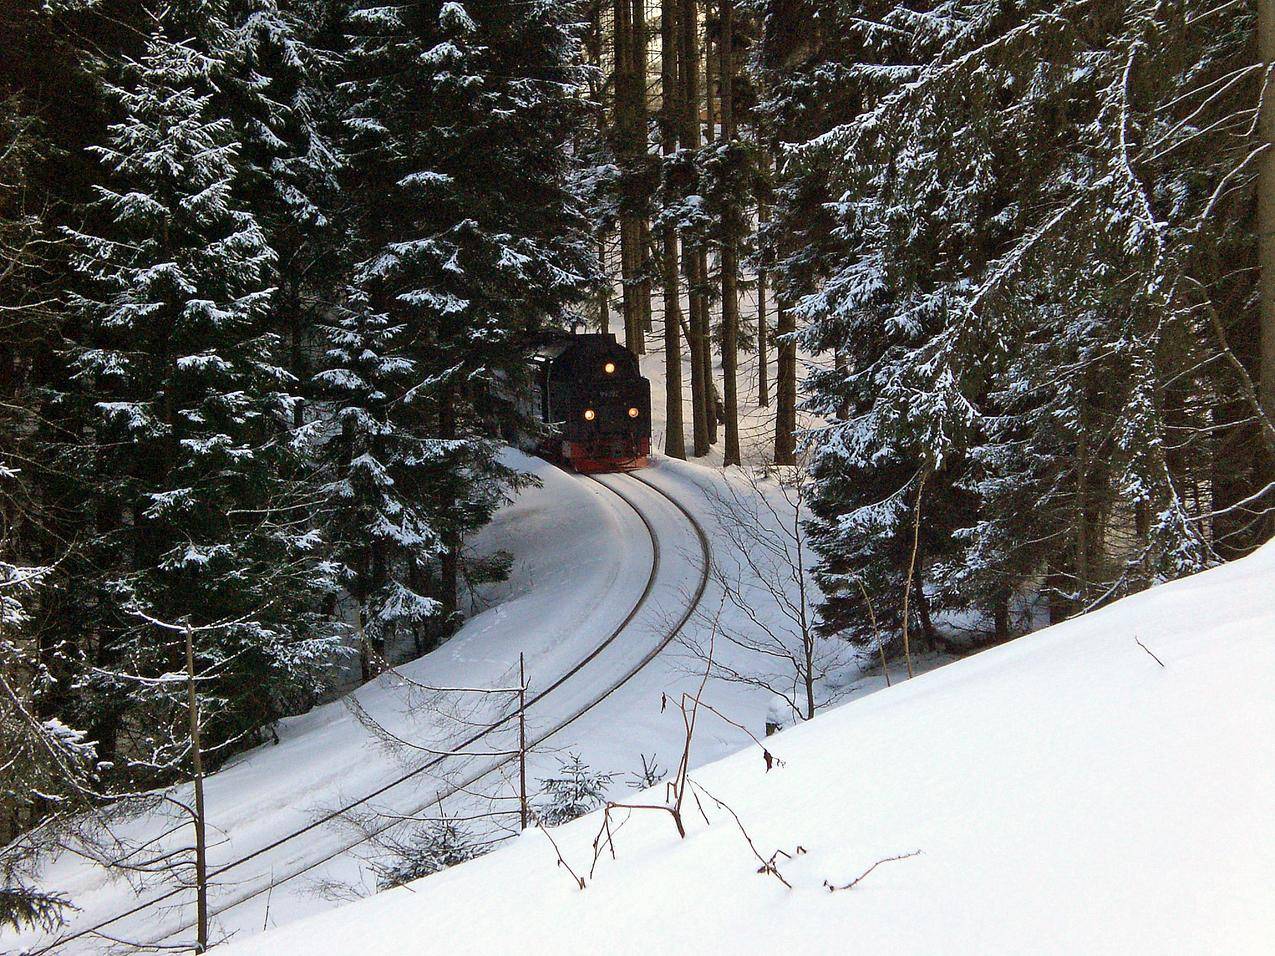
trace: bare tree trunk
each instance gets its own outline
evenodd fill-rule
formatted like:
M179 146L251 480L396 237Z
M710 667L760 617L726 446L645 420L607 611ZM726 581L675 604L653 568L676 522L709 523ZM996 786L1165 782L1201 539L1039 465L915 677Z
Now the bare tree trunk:
M839 349L834 352L834 368L838 374L839 384L844 384L848 368L844 353ZM846 421L849 417L849 404L847 399L843 397L838 403L836 411L836 418L841 421Z
M598 316L598 331L603 332L609 331L610 317L609 305L610 295L609 278L607 272L607 245L605 233L599 239L598 253L600 270L603 276L603 283L599 288L597 296Z
M1270 77L1262 101L1262 113L1260 119L1260 138L1268 148L1261 160L1258 196L1258 214L1261 273L1261 297L1259 390L1261 405L1268 422L1275 422L1275 91L1270 88ZM1275 0L1257 0L1259 54L1268 68L1275 62Z
M442 535L444 550L440 560L441 591L439 599L449 616L458 610L459 599L460 541L459 533L451 528L445 528ZM438 422L440 439L450 441L457 437L457 425L454 390L449 387L440 395ZM450 516L454 511L457 503L452 500L444 500L439 513Z
M1075 525L1073 530L1074 564L1074 590L1075 598L1073 605L1076 610L1081 610L1087 605L1089 589L1088 559L1090 551L1090 544L1088 539L1090 506L1089 495L1089 473L1090 467L1088 443L1089 429L1087 420L1088 399L1082 397L1081 423L1076 454L1075 510Z
M366 632L366 605L361 601L357 612L356 627L356 636L359 648L360 674L362 683L367 683L372 679L373 673L371 651L367 641Z
M718 70L709 25L711 18L711 6L712 0L704 0L705 21L704 38L705 100L705 113L706 123L705 138L706 142L713 142L717 134L717 120L714 105L713 89Z
M524 654L520 652L519 661L519 786L520 810L520 830L526 830L528 825L527 760L526 723L525 719L526 707L526 692L527 686L525 672L525 661Z
M707 344L703 334L702 311L703 255L699 239L692 228L683 233L682 249L689 289L688 347L691 359L691 381L693 420L693 454L701 457L709 452L708 425L708 382L705 378L702 354ZM679 35L679 58L682 80L680 145L683 150L696 150L700 144L699 94L698 89L699 58L698 0L680 0Z
M638 262L641 278L639 286L639 297L641 329L643 333L642 342L642 352L646 351L646 334L653 331L652 288L652 283L650 270L651 264L649 252L652 242L649 219L642 219L639 224L639 247L642 252Z
M1258 216L1261 274L1260 280L1261 300L1259 332L1260 360L1258 371L1259 398L1264 422L1259 422L1259 430L1275 424L1275 100L1275 89L1271 89L1272 77L1266 73L1266 87L1261 98L1260 137L1267 150L1261 161L1258 189ZM1259 53L1268 71L1275 62L1275 0L1257 0ZM1275 474L1275 451L1267 441L1266 447L1264 473L1268 476ZM1268 515L1263 529L1258 532L1258 541L1275 533L1275 515Z
M669 458L686 459L684 432L680 335L681 318L678 239L676 227L670 223L662 228L662 266L664 318L664 340L666 375L666 422L665 453ZM661 0L661 106L659 120L663 154L667 158L675 152L680 94L678 68L678 0Z
M910 644L910 601L913 577L914 577L919 546L919 535L922 495L928 471L923 469L919 477L913 519L913 538L910 561L904 588L902 604L902 635L903 649L908 676L911 679L914 675Z
M776 379L777 405L775 440L775 464L795 465L796 397L796 380L797 376L796 345L791 340L791 334L795 332L795 319L789 306L782 301L777 303L777 375Z
M700 354L706 388L707 416L707 438L709 445L717 444L718 438L718 416L720 405L713 372L712 347L713 331L710 298L706 290L700 300L699 333L702 343ZM714 142L717 132L717 122L714 106L713 86L716 72L713 46L711 39L709 24L711 17L711 0L704 0L705 19L704 34L705 103L706 123L704 137L706 143ZM699 250L699 266L700 280L706 289L710 279L708 247L705 243Z
M763 408L769 407L769 352L767 310L767 295L768 263L766 254L761 252L757 273L757 294L758 298L757 315L758 383L758 405ZM768 203L758 202L758 221L763 225L769 222L770 214Z
M645 131L642 117L644 105L633 11L633 0L614 0L615 110L616 152L622 171L620 222L622 293L626 347L635 354L644 354L645 344L642 328L643 310L640 299L642 288L640 273L644 253L641 244L641 222L634 209L639 199L634 194L634 178L637 166L644 158Z
M722 323L721 353L722 357L725 429L724 466L741 464L738 405L738 337L739 333L737 199L730 186L723 208L723 233L721 257ZM720 67L721 139L728 149L732 146L735 134L733 100L733 0L719 0L721 34L718 49L718 59Z
M205 953L208 947L207 863L203 769L200 724L201 720L196 684L192 629L188 623L185 628L185 645L187 677L189 727L193 772L194 804L193 822L195 835L196 902L197 913L196 928L197 937L195 953Z
M635 126L634 147L638 163L648 163L648 93L649 41L646 17L646 0L632 0L632 35ZM638 292L638 320L641 333L641 353L646 352L646 333L653 331L652 298L652 283L650 267L650 252L652 243L649 219L645 211L638 220L638 252L636 264L640 277ZM642 196L644 210L649 208L650 194ZM641 181L648 184L649 179L644 176Z

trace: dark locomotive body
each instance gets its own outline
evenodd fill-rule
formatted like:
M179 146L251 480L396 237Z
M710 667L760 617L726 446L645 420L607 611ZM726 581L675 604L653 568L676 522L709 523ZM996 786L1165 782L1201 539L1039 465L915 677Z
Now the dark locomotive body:
M640 374L637 358L608 333L558 335L537 348L530 358L534 378L533 415L548 426L550 435L541 442L538 450L547 457L570 464L578 472L629 470L646 465L650 450L651 408L650 382Z

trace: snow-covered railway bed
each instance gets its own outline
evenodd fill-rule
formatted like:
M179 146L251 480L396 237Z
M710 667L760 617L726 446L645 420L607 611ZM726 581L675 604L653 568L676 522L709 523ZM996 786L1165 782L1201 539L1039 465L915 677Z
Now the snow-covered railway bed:
M515 758L517 723L512 706L484 719L458 704L472 730L461 739L426 745L439 752L423 760L418 750L414 764L362 795L343 789L325 805L310 804L309 819L238 854L213 857L209 897L214 939L254 932L335 905L334 897L318 888L347 887L361 893L371 886L367 858L375 855L375 840L393 837L410 820L451 799L463 804L478 788L499 791ZM563 639L528 656L527 738L533 746L552 738L622 687L666 648L691 616L706 587L709 549L706 535L690 512L669 495L632 476L572 477L556 473L550 483L572 482L588 495L607 498L617 525L611 541L587 534L591 545L605 544L622 555L577 552L578 573L588 580L601 567L612 566L605 599L614 613L618 595L628 595L628 612L580 657L582 642L569 617L580 610L569 601L558 609ZM169 890L130 900L117 892L115 912L77 923L58 945L65 951L114 938L168 949L193 938L194 895L186 890ZM384 707L372 719L390 736L406 741L414 720L388 720ZM576 661L549 681L537 677L570 652ZM411 758L413 751L400 745L396 756ZM635 578L646 582L634 601Z

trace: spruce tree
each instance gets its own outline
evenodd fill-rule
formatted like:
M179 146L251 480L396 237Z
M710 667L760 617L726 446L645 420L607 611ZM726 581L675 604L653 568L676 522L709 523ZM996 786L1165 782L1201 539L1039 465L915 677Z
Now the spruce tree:
M355 270L350 300L368 322L402 330L403 357L412 361L413 386L393 396L409 434L418 441L413 463L426 489L421 500L442 550L428 568L386 565L389 578L437 599L447 616L458 611L463 538L488 520L517 476L498 457L498 435L520 426L520 415L510 395L523 384L525 347L548 324L562 321L565 310L583 296L597 273L578 197L571 191L573 167L568 147L584 109L575 95L581 84L568 10L554 3L508 4L494 1L389 7L368 3L353 11L348 120L359 238L367 257ZM413 575L428 577L424 585L408 583Z
M317 341L316 327L338 295L346 259L343 213L346 205L340 194L339 106L335 89L343 61L342 5L331 0L233 0L227 4L224 70L216 79L218 110L232 120L240 145L237 190L257 220L274 254L278 291L272 302L274 325L287 347L286 365L303 393L314 369L310 358ZM295 420L301 424L303 405L297 404Z
M91 549L99 574L88 584L98 636L97 665L83 682L82 699L100 718L94 734L108 753L140 754L132 768L142 777L165 762L155 752L163 740L148 741L147 698L143 685L115 674L158 675L178 669L182 651L171 632L149 626L145 619L216 627L200 639L200 667L208 697L222 699L219 721L206 731L212 751L251 734L311 692L333 649L311 617L322 581L305 493L290 476L297 470L287 428L294 402L290 377L279 365L280 340L269 328L274 257L256 220L243 209L234 187L238 149L229 120L213 113L214 79L223 65L185 39L192 26L214 51L224 25L211 7L185 10L171 24L160 18L141 58L127 65L126 83L110 88L123 115L98 153L107 176L92 213L101 229L69 232L77 248L81 290L72 299L81 324L69 354L75 386L63 401L77 410L91 444L66 456L74 465L98 530Z
M1248 14L1135 3L1108 5L1098 17L1077 7L960 5L942 10L847 3L834 5L862 38L843 83L840 120L788 155L786 167L822 181L834 221L821 265L832 270L800 287L807 349L840 359L809 376L810 409L834 420L816 434L815 539L822 555L828 627L868 631L858 585L865 576L901 611L901 585L911 561L919 494L921 569L930 586L913 595L923 613L926 598L984 613L1003 637L1016 592L1040 589L1055 615L1077 612L1160 579L1195 570L1253 543L1265 486L1252 378L1256 317L1246 302L1252 275L1220 265L1252 259L1250 146L1242 117L1252 73Z

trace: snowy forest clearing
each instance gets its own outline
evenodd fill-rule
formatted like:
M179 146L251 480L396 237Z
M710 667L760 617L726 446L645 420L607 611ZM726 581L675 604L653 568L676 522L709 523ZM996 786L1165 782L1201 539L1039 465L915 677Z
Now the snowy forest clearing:
M614 834L616 859L605 853L583 892L573 884L544 833L531 831L503 850L414 884L225 948L225 956L428 954L439 946L434 928L465 925L445 938L448 953L539 952L877 952L931 954L938 952L1268 954L1275 920L1274 882L1275 806L1275 643L1275 545L1247 559L1155 589L847 705L766 742L785 764L767 773L756 746L699 770L692 777L734 811L762 856L784 849L778 866L791 888L762 873L732 816L708 803L709 827L693 812L682 841L665 815L636 812ZM562 856L577 873L588 874L601 821L597 812L552 831ZM845 885L881 859L920 849L917 857L882 864L851 891L829 893L823 881Z

